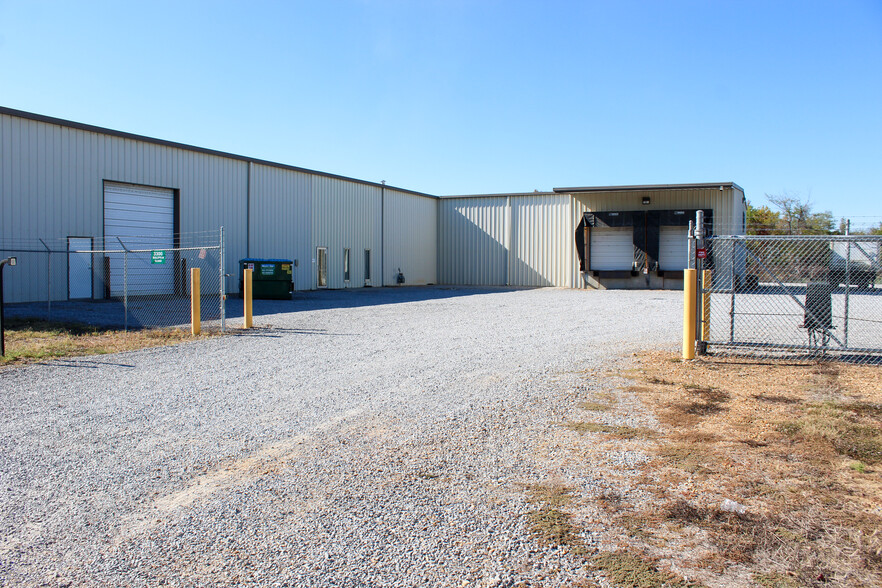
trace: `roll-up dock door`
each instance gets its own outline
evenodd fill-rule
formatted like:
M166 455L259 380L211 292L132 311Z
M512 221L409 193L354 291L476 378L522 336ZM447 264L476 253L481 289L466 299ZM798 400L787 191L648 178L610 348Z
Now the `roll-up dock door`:
M120 242L129 250L147 250L126 255L119 253L109 253L110 295L114 297L123 295L125 281L130 295L174 295L174 261L171 253L153 256L152 251L164 251L174 248L175 209L174 190L136 185L104 182L104 225L105 245L108 250L121 249ZM125 276L126 257L128 269L127 280Z
M602 228L597 227L590 230L590 269L594 271L613 270L632 270L634 259L633 229L629 227Z
M681 271L685 269L687 257L687 235L688 231L687 227L681 226L663 226L660 228L659 247L659 269L665 271Z

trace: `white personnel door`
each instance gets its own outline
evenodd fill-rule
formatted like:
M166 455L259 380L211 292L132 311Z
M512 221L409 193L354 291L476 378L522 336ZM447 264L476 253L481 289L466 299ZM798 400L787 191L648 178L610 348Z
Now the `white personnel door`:
M634 261L633 229L629 227L617 227L615 228L592 228L590 232L590 270L632 270Z
M91 237L68 237L68 299L89 299L93 298L92 261L92 241Z

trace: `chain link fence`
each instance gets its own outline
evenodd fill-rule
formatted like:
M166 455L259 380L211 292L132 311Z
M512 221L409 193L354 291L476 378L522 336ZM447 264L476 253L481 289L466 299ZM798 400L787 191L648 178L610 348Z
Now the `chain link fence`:
M217 231L175 235L171 238L136 236L103 238L77 237L0 241L0 257L16 256L18 261L14 274L8 271L5 287L7 316L79 323L108 328L133 329L188 326L191 318L192 269L198 269L200 278L200 316L204 327L225 329L224 252L223 228Z
M797 357L811 359L836 358L859 362L880 362L882 356L882 236L716 236L705 239L704 245L707 257L699 265L699 344L714 354L745 354L764 357Z

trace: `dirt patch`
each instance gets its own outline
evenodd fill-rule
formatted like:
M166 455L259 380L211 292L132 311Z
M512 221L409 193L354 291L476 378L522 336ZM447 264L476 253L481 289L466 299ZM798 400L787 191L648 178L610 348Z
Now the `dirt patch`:
M0 367L46 361L58 358L112 353L177 344L182 342L218 336L219 332L204 329L202 335L194 336L187 329L147 329L134 331L104 330L87 325L40 320L8 318L5 325L5 356L0 356Z
M882 586L882 371L881 367L828 363L803 363L707 358L681 363L671 354L651 353L640 356L626 391L637 394L663 425L663 431L654 438L653 459L645 465L636 489L653 500L598 499L597 503L620 528L624 542L645 556L663 558L695 576L720 574L737 566L748 574L750 581L760 586ZM630 580L622 585L644 585Z

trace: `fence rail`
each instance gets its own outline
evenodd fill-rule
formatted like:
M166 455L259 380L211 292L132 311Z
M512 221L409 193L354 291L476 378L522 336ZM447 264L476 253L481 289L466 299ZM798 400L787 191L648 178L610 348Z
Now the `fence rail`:
M224 237L222 228L217 231L175 235L173 239L137 236L96 239L89 237L72 237L57 239L0 240L0 256L18 256L16 271L7 275L7 299L13 302L7 309L7 315L77 322L101 327L130 329L183 326L190 322L191 269L200 268L200 310L202 325L225 329Z
M699 348L718 354L746 354L765 357L798 355L809 358L847 357L851 361L876 362L882 360L882 236L714 236L704 240L705 259L698 262L699 290Z

